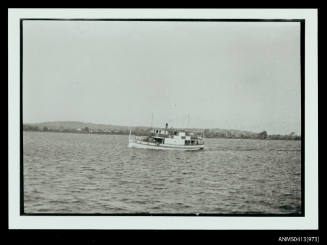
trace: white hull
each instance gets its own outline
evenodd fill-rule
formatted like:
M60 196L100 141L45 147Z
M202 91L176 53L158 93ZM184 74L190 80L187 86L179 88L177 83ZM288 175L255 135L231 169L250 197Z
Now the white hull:
M159 144L152 143L146 142L136 141L130 141L128 145L128 147L140 148L147 149L166 150L174 150L193 151L200 150L204 149L204 144L200 145L177 145Z

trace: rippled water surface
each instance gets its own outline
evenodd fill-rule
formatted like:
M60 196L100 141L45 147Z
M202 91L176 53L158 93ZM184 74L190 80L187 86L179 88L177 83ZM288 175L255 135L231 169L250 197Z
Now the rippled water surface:
M23 132L24 148L24 213L106 213L110 214L125 213L177 213L254 214L301 214L301 146L300 141L256 140L234 139L206 139L206 150L193 152L137 149L127 147L128 136L120 135L95 135L63 133Z

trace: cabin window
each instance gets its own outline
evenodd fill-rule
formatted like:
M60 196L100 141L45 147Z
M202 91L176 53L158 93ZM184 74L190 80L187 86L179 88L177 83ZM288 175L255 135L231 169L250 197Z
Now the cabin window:
M157 143L161 143L159 144L163 143L164 140L160 138L155 138L155 142Z
M181 136L182 139L185 139L185 136Z

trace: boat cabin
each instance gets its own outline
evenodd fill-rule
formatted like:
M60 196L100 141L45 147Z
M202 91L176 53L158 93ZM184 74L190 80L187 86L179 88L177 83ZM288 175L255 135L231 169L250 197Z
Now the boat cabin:
M155 143L173 145L196 145L203 144L203 140L200 139L192 133L188 133L183 131L174 131L168 130L168 123L166 123L166 125L165 129L153 129L151 130L152 136L152 140L151 141Z

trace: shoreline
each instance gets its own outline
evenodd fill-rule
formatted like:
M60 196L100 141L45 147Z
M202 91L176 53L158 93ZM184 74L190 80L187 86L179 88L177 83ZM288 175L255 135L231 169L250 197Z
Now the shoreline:
M129 135L129 132L87 132L83 131L63 130L62 131L58 130L29 130L23 129L22 132L28 132L53 133L65 133L82 134L86 134L93 135L91 134L98 135ZM209 138L226 139L242 139L261 140L282 140L297 141L301 141L301 138L297 137L298 138L287 138L287 136L283 135L281 135L281 138L270 138L269 136L266 138L245 137L231 137L211 136L205 136L205 138ZM134 135L138 136L142 136L145 134L134 134Z

